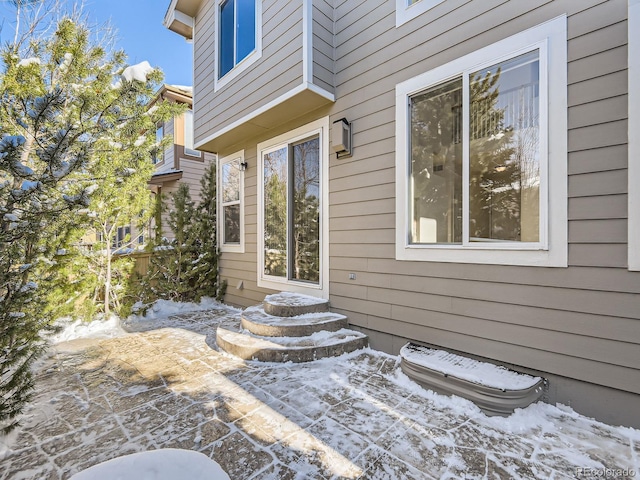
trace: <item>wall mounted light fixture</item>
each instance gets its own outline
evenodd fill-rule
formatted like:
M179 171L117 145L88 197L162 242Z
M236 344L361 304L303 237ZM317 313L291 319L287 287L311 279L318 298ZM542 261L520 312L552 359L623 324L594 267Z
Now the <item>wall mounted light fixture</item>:
M345 118L343 118L333 122L330 135L331 143L331 149L335 152L338 159L352 156L352 132L351 123Z
M241 171L245 171L248 167L248 163L245 161L246 162L241 162L240 165Z

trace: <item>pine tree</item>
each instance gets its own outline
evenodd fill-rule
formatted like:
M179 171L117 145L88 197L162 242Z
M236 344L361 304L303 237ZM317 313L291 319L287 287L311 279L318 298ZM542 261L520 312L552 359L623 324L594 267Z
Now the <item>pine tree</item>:
M127 68L123 51L108 56L102 47L91 43L89 29L70 19L64 17L50 37L33 40L27 44L6 46L2 51L3 70L0 74L0 127L3 133L0 143L0 312L0 430L9 431L17 426L17 418L33 389L30 367L44 347L42 332L56 315L55 305L47 303L47 294L59 278L58 267L64 257L62 249L71 241L71 230L90 214L91 197L109 177L95 166L109 159L116 141L124 146L113 157L119 162L124 148L136 160L147 153L152 141L147 137L137 142L140 132L153 131L156 118L144 112L154 85L162 75L145 64ZM125 171L119 170L124 185L128 185Z
M155 247L151 262L151 270L146 283L151 293L150 301L159 298L180 301L199 301L203 296L222 300L226 289L226 282L219 282L218 265L219 253L217 244L216 187L216 164L211 164L206 170L201 180L202 189L200 202L196 207L190 196L189 185L181 184L168 203L163 203L165 209L169 210L167 225L175 238L170 242L163 242Z
M227 282L220 282L219 275L219 253L217 237L217 186L216 163L212 162L201 179L201 200L197 209L197 220L194 230L199 246L199 255L192 267L191 275L196 294L196 301L204 296L222 300L226 291Z
M163 209L169 210L167 225L174 237L172 241L161 240L160 245L156 246L151 262L151 284L156 298L178 301L189 301L194 299L194 286L191 282L189 276L193 263L198 257L198 251L197 239L194 233L194 226L196 211L195 205L190 196L188 184L180 184L178 190L171 195L169 204L163 202Z

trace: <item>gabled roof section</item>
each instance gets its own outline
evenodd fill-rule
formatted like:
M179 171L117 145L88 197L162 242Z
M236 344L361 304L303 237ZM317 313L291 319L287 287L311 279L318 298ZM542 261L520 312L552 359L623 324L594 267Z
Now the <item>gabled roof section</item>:
M165 27L174 32L182 36L187 40L192 40L193 36L193 32L194 18L200 5L203 0L172 0L165 15L164 22Z

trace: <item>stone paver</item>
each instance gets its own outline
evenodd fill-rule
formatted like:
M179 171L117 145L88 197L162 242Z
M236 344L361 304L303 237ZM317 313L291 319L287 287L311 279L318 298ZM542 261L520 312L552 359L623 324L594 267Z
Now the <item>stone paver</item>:
M0 479L65 479L84 468L120 455L159 448L183 448L203 452L220 464L233 479L359 479L522 478L593 478L605 469L627 469L638 478L640 431L610 427L562 409L536 404L510 418L489 418L462 399L443 397L420 389L398 373L399 359L367 349L338 358L303 364L265 364L245 362L215 350L215 327L239 321L239 312L222 309L185 314L127 326L131 334L107 340L77 340L58 345L36 371L37 395L26 410L21 428L10 437L11 451L0 459ZM595 469L581 477L576 468Z

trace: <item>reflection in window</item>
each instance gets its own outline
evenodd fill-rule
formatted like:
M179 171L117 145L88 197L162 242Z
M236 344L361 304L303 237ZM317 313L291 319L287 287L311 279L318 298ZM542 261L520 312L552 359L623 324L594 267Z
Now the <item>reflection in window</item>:
M319 138L314 138L292 146L293 155L292 174L293 182L292 223L292 252L291 279L301 280L319 283L320 243L319 214L319 190L320 186L319 169Z
M471 241L496 240L534 242L539 241L539 199L540 177L539 138L539 65L537 52L532 52L472 74L470 81L470 142L469 161L470 165L469 192L470 200L469 233Z
M264 155L264 274L279 277L286 277L287 273L287 155L287 147L285 147Z
M315 137L285 146L264 155L264 274L294 280L319 284L320 276L320 184L319 137Z
M411 176L413 188L412 203L413 215L411 237L412 243L462 243L462 145L461 141L462 129L462 82L460 78L442 85L411 98Z
M241 244L241 204L240 193L241 185L240 181L241 177L241 158L236 158L222 164L221 174L222 206L222 214L223 218L222 225L222 234L223 244Z
M464 243L462 228L463 211L468 211L468 242L506 241L513 242L540 242L540 206L539 53L535 51L469 74L468 96L463 95L463 76L410 97L411 127L411 193L412 221L410 234L411 244L441 243L454 244ZM462 177L464 161L469 170L468 203L464 206ZM463 125L463 109L468 109L469 123ZM463 157L463 144L468 141L468 160ZM468 98L468 104L464 105L463 98Z
M218 78L221 78L256 49L256 0L226 0L220 4L219 17L220 28L219 39L220 46L219 51L219 71Z

